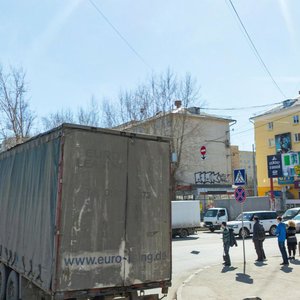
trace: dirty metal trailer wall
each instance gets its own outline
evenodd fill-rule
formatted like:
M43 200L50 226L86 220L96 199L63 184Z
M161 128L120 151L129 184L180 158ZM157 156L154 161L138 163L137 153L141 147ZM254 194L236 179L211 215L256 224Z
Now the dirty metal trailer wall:
M139 140L129 141L128 170L128 196L126 216L126 249L131 260L131 263L127 265L125 277L125 285L136 284L144 282L166 281L171 279L170 238L171 240L171 204L169 192L169 144L160 142Z
M84 290L98 288L121 287L136 284L166 280L170 280L171 276L170 243L170 212L169 189L169 143L136 138L100 132L66 129L65 133L61 219L61 236L58 258L59 263L57 272L56 291L63 291Z
M0 250L1 260L45 289L49 290L51 284L52 274L55 214L57 191L58 167L60 141L58 137L52 134L33 140L0 154Z

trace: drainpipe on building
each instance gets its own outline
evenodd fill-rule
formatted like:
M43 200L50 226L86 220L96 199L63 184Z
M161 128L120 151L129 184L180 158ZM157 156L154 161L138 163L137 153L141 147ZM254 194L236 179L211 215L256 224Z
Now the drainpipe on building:
M253 160L253 184L254 196L258 196L257 189L257 174L256 167L255 152L254 144L252 144Z

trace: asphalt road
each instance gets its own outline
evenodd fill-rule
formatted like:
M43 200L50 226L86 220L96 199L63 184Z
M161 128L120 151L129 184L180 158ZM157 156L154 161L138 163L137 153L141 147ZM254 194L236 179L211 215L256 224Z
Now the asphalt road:
M212 266L223 262L222 258L223 252L221 231L217 231L213 233L204 231L184 239L178 238L173 239L172 244L172 256L173 264L172 287L169 292L167 299L175 299L176 292L182 283L186 279L199 269ZM266 256L280 255L280 254L277 244L277 237L270 237L267 235L264 244L264 248ZM237 237L238 247L232 247L230 250L232 265L236 262L243 262L243 240ZM257 257L251 237L245 240L245 247L246 267L247 269L247 262L253 263ZM299 235L297 240L300 240Z

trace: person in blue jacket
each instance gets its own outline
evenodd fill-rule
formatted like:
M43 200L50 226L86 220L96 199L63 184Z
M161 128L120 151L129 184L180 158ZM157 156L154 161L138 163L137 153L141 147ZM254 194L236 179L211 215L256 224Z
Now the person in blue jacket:
M286 227L284 223L282 223L282 217L278 215L277 220L278 224L276 228L276 232L275 233L278 239L278 244L283 260L284 261L280 264L283 265L289 265L288 261L287 254L285 246L286 234Z

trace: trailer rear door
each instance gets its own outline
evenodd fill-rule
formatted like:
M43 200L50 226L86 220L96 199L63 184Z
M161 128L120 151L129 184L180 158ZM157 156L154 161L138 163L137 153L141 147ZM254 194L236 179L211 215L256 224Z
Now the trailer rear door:
M82 290L107 287L122 286L124 282L125 228L127 161L127 139L116 135L93 132L85 130L66 129L65 132L63 176L61 202L61 232L58 257L57 276L55 291L63 291Z
M132 263L126 266L124 277L126 285L162 281L171 279L171 254L170 247L171 243L170 222L170 211L169 176L169 143L163 142L136 139L131 141L128 146L129 151L128 160L128 195L126 211L126 247L130 260Z
M60 237L58 245L55 291L73 291L130 286L134 284L157 282L171 279L170 220L169 179L169 143L119 135L106 132L70 129L65 129L61 206Z

